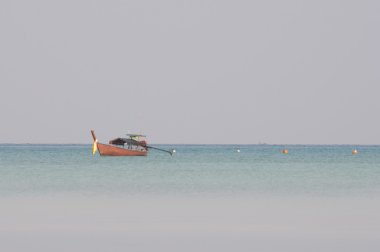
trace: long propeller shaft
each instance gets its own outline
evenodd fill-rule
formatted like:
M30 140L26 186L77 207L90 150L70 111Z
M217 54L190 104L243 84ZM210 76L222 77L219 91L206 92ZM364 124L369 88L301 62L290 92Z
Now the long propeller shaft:
M167 150L154 147L146 145L145 147L152 149L153 149L165 152L170 153L168 154L173 155L173 151L169 151Z
M153 149L169 153L171 155L173 155L173 151L171 151L155 147L144 144L138 141L133 139L129 139L130 143L134 144L135 145L141 146L146 148Z

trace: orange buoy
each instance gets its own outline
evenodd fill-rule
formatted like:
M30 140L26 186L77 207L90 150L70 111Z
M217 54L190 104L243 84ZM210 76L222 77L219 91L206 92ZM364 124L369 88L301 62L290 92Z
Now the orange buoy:
M289 154L288 149L283 149L282 152L284 154L288 154L288 152Z
M352 149L352 155L354 155L358 154L358 152L355 148L353 151Z

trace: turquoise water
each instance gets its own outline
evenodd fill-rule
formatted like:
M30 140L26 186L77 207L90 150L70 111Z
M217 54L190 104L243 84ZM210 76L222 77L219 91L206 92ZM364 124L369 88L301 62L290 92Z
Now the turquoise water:
M83 195L121 195L154 194L170 195L183 194L239 194L291 196L332 196L361 197L378 195L380 191L380 146L323 146L297 145L285 146L289 151L288 156L281 153L284 146L268 145L187 145L157 146L166 149L175 148L177 152L172 156L162 152L152 150L147 157L109 157L91 156L91 145L0 145L0 195L5 196L69 193ZM359 155L351 155L351 149L358 149ZM237 152L238 147L241 151Z

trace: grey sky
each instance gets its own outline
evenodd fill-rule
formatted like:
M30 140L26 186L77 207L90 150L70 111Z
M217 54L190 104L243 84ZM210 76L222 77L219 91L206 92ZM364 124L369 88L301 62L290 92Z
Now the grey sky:
M94 128L100 140L106 141L113 137L121 136L128 131L148 134L150 142L157 143L305 143L315 144L334 143L380 144L380 108L380 32L380 1L238 1L161 1L147 0L125 1L121 0L97 1L84 0L54 1L1 0L0 5L0 142L61 143L91 143L90 129Z

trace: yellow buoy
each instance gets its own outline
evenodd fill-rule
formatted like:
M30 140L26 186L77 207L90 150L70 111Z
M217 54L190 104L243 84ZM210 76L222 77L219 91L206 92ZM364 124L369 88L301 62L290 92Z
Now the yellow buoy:
M352 155L354 155L358 154L358 152L355 148L353 151L352 149Z
M288 149L283 149L282 152L284 154L288 154Z

